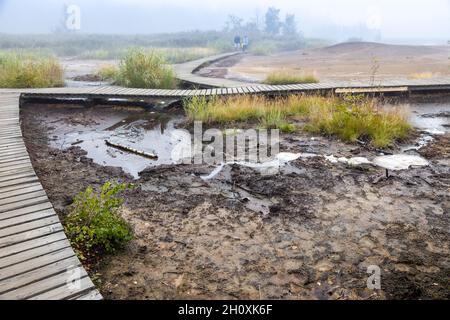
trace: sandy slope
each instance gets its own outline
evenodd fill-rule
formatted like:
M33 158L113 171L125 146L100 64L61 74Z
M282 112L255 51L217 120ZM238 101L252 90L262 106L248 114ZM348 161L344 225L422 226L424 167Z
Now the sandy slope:
M307 49L298 51L267 56L260 56L248 55L242 59L229 69L229 76L236 77L252 78L256 80L262 80L269 73L275 70L285 69L295 73L314 73L323 81L336 79L343 80L369 80L375 69L377 78L381 80L386 79L427 78L450 76L450 47L412 46L389 45L373 43L344 43L324 48L314 49Z

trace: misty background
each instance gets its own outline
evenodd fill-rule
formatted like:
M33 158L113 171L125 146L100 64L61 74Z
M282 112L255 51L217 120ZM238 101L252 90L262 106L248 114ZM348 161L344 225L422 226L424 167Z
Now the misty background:
M270 5L281 9L281 18L288 14L295 14L298 30L306 37L323 38L340 41L355 37L368 41L396 42L424 44L445 44L450 38L450 0L398 0L394 1L382 0L342 0L338 1L328 0L305 1L285 0L183 0L99 0L95 1L81 0L64 1L60 0L0 0L0 33L51 33L62 22L65 5L75 4L81 7L81 30L77 33L116 34L148 34L200 30L223 30L229 14L237 16L248 22L256 23L263 28L265 12Z

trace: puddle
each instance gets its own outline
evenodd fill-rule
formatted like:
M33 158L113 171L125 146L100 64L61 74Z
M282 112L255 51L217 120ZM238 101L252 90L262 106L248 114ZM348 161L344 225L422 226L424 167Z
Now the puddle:
M223 163L214 169L209 175L200 177L205 181L207 181L215 178L226 166L235 165L256 169L262 174L270 175L277 174L282 167L288 166L289 168L289 163L300 158L306 158L317 157L317 155L308 153L292 153L282 152L275 156L275 159L273 160L261 163L257 163L245 161L235 161ZM294 170L293 166L290 170Z
M421 157L413 155L401 154L396 155L381 156L374 159L373 164L386 169L395 171L402 170L406 170L412 167L421 167L428 166L429 162Z
M50 146L56 148L64 150L76 145L87 152L87 157L92 159L95 163L106 166L120 167L135 178L139 178L139 173L148 167L166 164L174 164L179 161L173 152L174 146L179 144L184 131L175 128L183 119L182 115L170 116L164 113L148 112L128 112L111 108L98 108L94 110L69 110L65 112L61 110L56 110L50 114L51 119L46 119L49 123ZM144 153L157 155L157 159L153 159L113 146L118 145Z
M413 126L430 134L442 134L450 132L450 103L441 102L443 103L410 103L406 105L411 109L410 121Z

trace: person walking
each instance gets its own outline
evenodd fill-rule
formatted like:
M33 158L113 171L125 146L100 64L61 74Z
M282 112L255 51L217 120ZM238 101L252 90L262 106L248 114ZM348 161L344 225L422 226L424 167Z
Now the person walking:
M234 39L234 46L236 50L236 51L240 50L241 46L241 37L238 35L236 35Z
M248 50L249 44L249 38L247 35L243 37L242 49L244 53L245 52Z

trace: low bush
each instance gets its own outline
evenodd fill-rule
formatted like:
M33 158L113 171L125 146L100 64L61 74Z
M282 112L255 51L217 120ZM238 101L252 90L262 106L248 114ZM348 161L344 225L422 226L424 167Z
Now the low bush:
M100 252L112 253L117 249L123 247L126 243L132 239L132 231L128 223L120 216L119 211L122 206L124 201L118 194L133 186L125 184L119 184L108 182L101 187L100 193L95 192L93 188L89 187L75 198L70 213L66 219L65 224L65 230L73 245L77 250L81 254L95 255Z

